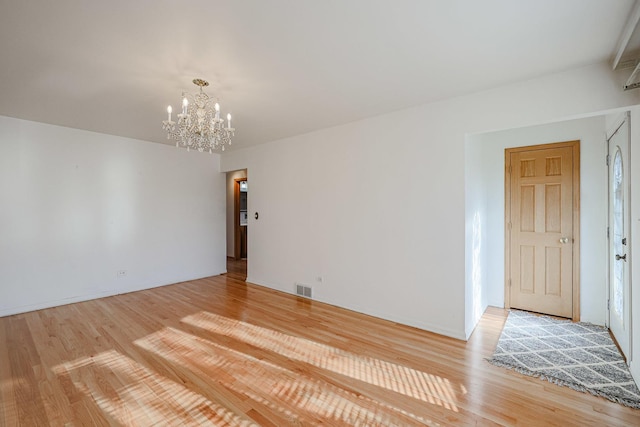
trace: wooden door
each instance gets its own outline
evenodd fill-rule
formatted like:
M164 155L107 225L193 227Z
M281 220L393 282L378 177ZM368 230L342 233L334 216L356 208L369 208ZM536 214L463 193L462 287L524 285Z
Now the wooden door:
M579 214L579 140L563 143L506 149L506 257L507 265L505 301L507 307L549 314L579 320L578 282Z

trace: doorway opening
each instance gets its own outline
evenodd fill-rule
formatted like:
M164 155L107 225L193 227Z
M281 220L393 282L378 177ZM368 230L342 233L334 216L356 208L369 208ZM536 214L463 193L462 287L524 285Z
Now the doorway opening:
M572 120L467 135L465 159L466 253L467 264L466 279L467 305L469 312L467 329L471 332L479 317L474 314L483 312L487 306L508 307L506 292L508 285L507 263L505 249L507 226L505 219L505 148L534 146L551 142L580 140L580 228L579 239L580 263L578 267L579 277L579 320L603 326L608 325L607 304L608 263L609 251L607 236L607 176L605 135L611 135L621 120L621 112L616 111Z
M227 237L227 271L230 276L243 281L246 280L248 256L248 205L249 201L248 196L248 188L247 169L227 172L227 229L226 233Z
M235 260L247 259L247 240L248 212L247 208L248 204L248 182L246 178L235 178L234 195L234 242L234 256Z

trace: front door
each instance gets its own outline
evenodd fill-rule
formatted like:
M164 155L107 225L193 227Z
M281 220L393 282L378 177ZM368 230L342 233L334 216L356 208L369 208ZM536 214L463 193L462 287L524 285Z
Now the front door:
M628 115L623 122L608 139L609 189L609 262L610 269L608 306L610 329L617 341L622 351L629 361L630 335L630 317L629 248L629 200L628 196L629 186L628 154L629 148L629 123Z
M579 316L577 295L579 219L579 141L506 149L506 251L506 281L505 301L507 307L515 308L575 319Z

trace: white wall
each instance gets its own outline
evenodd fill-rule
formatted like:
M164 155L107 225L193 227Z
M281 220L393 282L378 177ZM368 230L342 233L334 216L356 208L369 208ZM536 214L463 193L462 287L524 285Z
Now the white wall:
M486 304L500 307L504 307L504 283L505 279L504 256L504 173L505 167L504 152L505 148L575 140L580 140L580 289L581 320L601 325L606 322L607 246L606 234L607 220L607 178L605 132L605 120L603 116L594 117L503 131L467 136L466 156L470 166L467 170L467 210L473 203L477 204L477 216L482 220L483 230L481 244L486 247L486 257L480 267L485 273L480 292L486 299ZM474 202L472 198L480 198L480 202Z
M295 281L313 285L316 299L333 304L463 339L469 336L475 325L473 308L484 304L474 302L471 261L465 224L472 220L476 206L466 206L465 134L533 125L638 103L638 94L620 90L626 75L612 73L608 64L603 63L466 96L426 105L229 153L222 155L222 171L250 168L251 174L251 196L248 210L261 213L258 222L249 215L252 234L248 244L251 257L247 280L291 293Z
M225 271L225 192L224 175L219 172L219 155L203 155L158 144L4 117L0 117L0 316L214 275ZM117 277L118 270L126 270L126 277Z
M235 179L247 178L247 170L240 170L226 173L226 252L228 257L234 257L235 243L235 207L234 203L235 187Z
M465 330L472 330L486 309L488 305L499 305L494 303L495 297L490 294L494 286L490 283L496 280L495 273L491 271L491 260L499 255L492 253L488 247L489 235L488 223L490 219L488 215L490 194L493 190L489 174L485 165L492 163L491 152L482 144L470 141L469 135L465 147L465 204L467 213L465 223L465 257L466 279L468 283L465 294L465 306L469 309L465 321Z

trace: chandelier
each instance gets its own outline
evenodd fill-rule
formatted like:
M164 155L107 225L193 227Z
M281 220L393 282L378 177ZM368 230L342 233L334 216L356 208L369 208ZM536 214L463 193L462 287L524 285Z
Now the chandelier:
M203 79L194 79L193 83L201 89L194 95L183 92L182 111L178 115L177 122L172 121L172 106L167 107L168 119L163 121L163 128L167 133L167 139L172 139L176 141L176 147L186 147L188 151L194 148L200 152L207 151L211 152L219 148L224 151L226 145L231 145L231 139L234 135L235 129L231 127L231 115L227 114L226 121L220 118L220 106L217 102L211 107L211 99L202 89L210 84Z

